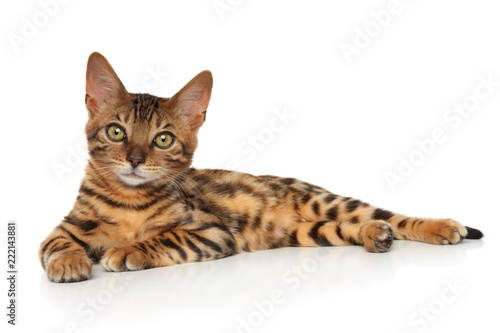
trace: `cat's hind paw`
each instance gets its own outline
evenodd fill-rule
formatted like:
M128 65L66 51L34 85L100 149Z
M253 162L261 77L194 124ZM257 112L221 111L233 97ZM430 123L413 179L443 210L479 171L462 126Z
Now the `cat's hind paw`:
M461 243L467 234L467 229L463 225L452 219L441 219L443 220L438 220L432 223L428 226L428 231L429 243L446 245L449 244L456 244Z
M362 231L363 244L365 248L368 252L379 253L387 252L393 243L393 239L392 228L390 224L384 221L380 220L376 220L372 221L369 221Z

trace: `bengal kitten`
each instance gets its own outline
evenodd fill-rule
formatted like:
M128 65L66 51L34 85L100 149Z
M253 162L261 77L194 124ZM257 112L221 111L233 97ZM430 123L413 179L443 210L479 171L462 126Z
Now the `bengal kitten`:
M414 218L377 208L359 200L334 194L322 188L296 179L271 176L256 176L232 171L216 170L197 170L189 167L197 145L197 132L204 122L212 87L212 74L208 71L202 71L170 99L144 94L129 94L107 60L98 52L89 56L86 77L86 103L89 119L85 129L90 157L73 209L40 246L39 257L49 279L55 282L75 282L90 278L92 262L100 262L107 271L127 271L217 259L243 252L291 246L329 246L362 245L368 252L387 252L394 239L414 240L435 244L458 244L465 238L478 239L484 235L478 230L466 227L451 219Z

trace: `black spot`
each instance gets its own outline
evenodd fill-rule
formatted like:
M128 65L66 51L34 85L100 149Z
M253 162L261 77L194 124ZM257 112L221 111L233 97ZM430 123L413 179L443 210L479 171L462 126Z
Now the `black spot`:
M299 243L297 237L297 231L295 230L290 234L289 239L290 246L295 247L299 246Z
M201 211L205 213L212 214L213 212L213 208L212 208L207 204L203 202L202 203L201 202L197 208L201 210Z
M338 237L342 240L344 240L344 236L342 234L341 227L337 225L336 229L336 233Z
M302 197L301 202L304 204L308 202L311 199L311 195L308 193L306 194Z
M221 183L219 184L213 185L212 190L219 194L226 194L230 196L234 195L236 191L237 190L235 185L230 183Z
M270 183L269 186L272 190L277 191L281 190L282 186L281 188L281 185L274 183Z
M408 219L406 219L402 220L402 221L398 223L397 227L400 228L404 228L406 225Z
M320 194L324 193L325 190L318 186L306 183L303 184L307 187L304 189L308 192L315 194Z
M362 245L356 241L353 237L348 237L347 241L352 244L355 245Z
M246 213L236 218L236 232L241 233L242 233L248 223L249 215Z
M384 220L386 221L395 215L391 212L387 210L377 208L374 212L372 216L373 219L378 220Z
M96 229L99 225L99 223L95 221L92 221L88 220L90 221L85 221L81 223L81 228L82 230L87 232Z
M338 213L338 208L337 206L333 206L328 210L326 215L328 219L329 220L333 221L337 219Z
M250 226L254 229L258 228L259 227L260 227L262 221L261 220L261 216L260 212L256 212L258 213L254 216L253 222L252 220L252 226Z
M330 242L328 240L325 236L321 235L319 235L319 229L327 223L326 221L322 221L324 222L319 222L314 225L311 229L308 234L318 245L323 246L332 246L334 245Z
M316 200L312 205L313 212L318 216L320 215L320 209L319 204Z
M353 201L349 201L346 205L346 210L347 212L351 212L357 209L358 207L362 202L359 200L351 200Z
M297 179L291 178L285 178L284 180L283 178L283 183L287 185L289 185L293 184L296 180Z
M359 223L359 218L355 216L356 217L352 217L350 221L350 223L357 224L355 223Z
M294 197L292 198L292 202L294 206L294 210L297 211L299 210L299 205L297 201L297 199L298 198Z
M241 183L237 183L236 186L237 190L249 194L256 194L253 192L255 192L253 188L245 184Z
M337 195L330 193L332 194L328 194L324 199L324 202L328 204L329 203L333 201L337 198Z
M235 244L234 240L230 238L226 238L224 241L225 244L227 248L229 248L231 251L231 253L234 253L235 248Z

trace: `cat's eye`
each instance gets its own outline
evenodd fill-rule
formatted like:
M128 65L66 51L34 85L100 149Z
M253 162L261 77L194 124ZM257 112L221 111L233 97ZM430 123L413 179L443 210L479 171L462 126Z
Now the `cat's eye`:
M173 144L174 140L174 135L168 132L163 132L165 133L160 133L160 134L156 136L153 142L157 147L165 149L166 148L168 148Z
M109 125L106 129L107 136L113 141L117 142L120 141L124 140L126 137L125 132L122 128L117 125Z

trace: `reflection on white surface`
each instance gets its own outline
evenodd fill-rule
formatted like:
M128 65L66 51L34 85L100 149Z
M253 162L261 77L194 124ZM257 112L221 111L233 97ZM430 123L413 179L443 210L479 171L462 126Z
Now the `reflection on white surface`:
M471 263L467 259L483 246L483 241L467 241L457 246L438 246L397 240L388 254L369 254L361 247L315 248L288 248L237 255L217 261L160 268L137 272L111 273L105 272L100 265L94 265L91 279L85 282L70 284L53 284L42 275L40 282L42 296L50 307L50 312L56 314L49 331L66 332L100 332L116 326L128 331L161 325L177 332L193 332L203 330L209 332L272 332L284 327L296 332L307 320L289 315L295 313L300 316L300 309L307 308L308 317L317 312L319 318L311 318L313 327L325 327L329 320L343 321L353 317L353 311L363 310L369 316L385 314L384 309L407 312L406 318L393 319L387 327L410 326L402 331L413 332L422 327L414 323L414 328L409 323L412 312L418 309L412 296L431 295L443 288L444 278L451 271L451 278L459 276ZM361 328L370 323L361 319L355 324ZM420 317L413 315L414 322Z

